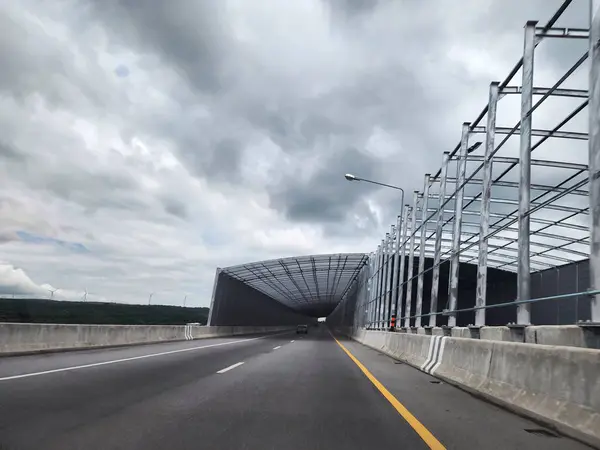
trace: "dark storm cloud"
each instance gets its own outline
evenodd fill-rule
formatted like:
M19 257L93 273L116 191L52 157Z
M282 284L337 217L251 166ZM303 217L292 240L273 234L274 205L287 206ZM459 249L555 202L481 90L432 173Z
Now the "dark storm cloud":
M323 0L323 2L335 12L345 18L352 18L356 16L360 16L371 12L379 6L384 0Z
M356 73L343 74L338 83L319 95L305 95L289 80L272 78L244 47L233 38L228 10L216 1L183 2L174 4L162 2L150 9L132 0L95 2L94 6L115 40L154 54L180 74L189 84L172 93L182 104L180 115L169 119L159 118L152 128L176 141L178 156L193 174L211 181L244 184L240 174L242 154L255 133L264 134L284 152L293 155L321 155L322 164L307 181L297 181L305 178L288 176L282 185L267 185L271 206L292 220L319 223L342 222L350 211L358 212L362 201L374 188L364 189L352 196L346 195L348 187L341 176L348 171L356 171L362 176L400 185L409 193L414 189L421 189L423 172L437 172L443 150L452 150L459 137L460 123L472 117L455 117L455 107L476 87L481 89L481 108L485 104L487 84L492 80L474 75L461 65L448 66L446 40L461 33L493 39L494 34L515 36L514 26L522 26L527 16L540 17L540 10L550 13L555 5L541 7L541 0L519 9L511 8L503 2L492 2L487 9L477 8L479 14L448 16L447 6L425 5L420 2L404 2L398 16L390 17L387 23L398 23L383 28L379 34L368 28L369 22L380 10L393 4L388 1L325 0L333 17L350 19L332 22L336 35L357 43L366 53L348 47L349 57L368 58ZM401 163L381 160L355 149L363 149L375 128L379 128L401 143L406 157ZM210 112L210 118L196 119L189 113L195 104L204 105ZM457 84L446 81L450 66ZM383 199L385 205L397 203L393 195ZM394 207L384 219L393 219L397 211Z
M339 222L345 220L353 207L362 201L362 195L372 189L371 185L366 185L362 192L352 189L344 178L342 174L356 172L361 173L366 178L371 178L376 171L377 162L355 148L348 148L324 159L316 173L307 180L292 177L283 184L273 186L271 190L271 198L272 206L281 211L292 221L313 222Z
M171 197L166 197L161 200L163 205L166 212L174 216L184 220L187 220L189 217L187 206L184 202L178 199Z
M119 0L110 2L106 1L92 2L105 26L110 28L116 37L142 50L157 53L168 63L173 65L187 81L201 92L216 93L225 88L227 81L227 68L225 64L230 55L229 36L226 32L221 2L212 1L154 2L150 7L147 3L134 0Z
M23 162L27 160L27 155L16 147L9 143L4 142L0 141L0 161L4 160L14 162Z

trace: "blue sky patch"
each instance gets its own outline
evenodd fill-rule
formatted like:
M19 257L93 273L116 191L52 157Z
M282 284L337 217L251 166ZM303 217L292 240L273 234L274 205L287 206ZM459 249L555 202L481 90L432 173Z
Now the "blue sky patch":
M83 244L75 242L70 242L57 239L49 237L43 236L38 235L24 231L17 231L17 236L24 242L43 245L53 245L61 247L73 252L78 253L86 253L90 251Z

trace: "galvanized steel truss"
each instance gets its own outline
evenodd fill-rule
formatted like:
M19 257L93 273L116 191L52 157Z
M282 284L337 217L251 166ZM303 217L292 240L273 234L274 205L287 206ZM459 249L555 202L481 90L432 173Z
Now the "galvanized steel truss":
M431 311L436 312L439 292L439 266L450 262L449 277L448 326L455 325L460 261L478 265L477 285L475 326L485 325L487 267L515 271L518 277L518 300L531 299L530 276L533 272L582 260L591 257L592 288L598 288L600 281L600 204L600 177L596 175L600 166L600 54L598 49L600 18L596 17L590 29L555 26L573 1L566 0L542 28L534 21L527 21L524 31L523 54L503 82L492 82L489 87L488 103L474 121L462 123L460 142L451 151L443 153L442 166L433 176L426 174L422 191L414 191L413 206L406 205L397 222L371 257L371 276L368 282L367 316L369 323L381 327L389 326L391 315L401 311L404 302L404 327L410 326L413 295L412 279L417 279L415 326L421 326L421 317L429 317L429 326L436 326L436 315L422 314L424 263L426 257L433 258L431 298ZM577 51L581 56L549 87L534 86L534 59L537 45L551 39L585 40ZM497 125L498 107L502 99L520 95L520 115L512 127ZM591 90L569 87L568 83L581 74L591 49ZM532 122L549 99L556 103L548 117L561 116L545 128L532 128ZM530 304L518 304L517 323L525 325L530 323ZM574 129L582 113L590 113L590 132ZM592 303L592 320L600 323L600 303L595 299ZM449 178L447 169L456 163L456 176ZM390 282L388 274L392 259L396 270ZM407 255L408 279L404 279L404 255ZM592 216L592 231L590 240L590 204L595 206ZM415 274L413 257L418 255L418 269ZM486 135L482 141L472 142L477 135ZM395 287L406 285L406 300L402 290ZM520 86L515 77L520 73ZM588 171L588 161L594 166ZM530 156L536 150L536 159ZM518 139L518 145L510 148Z
M292 308L301 312L321 310L333 310L348 290L362 268L368 262L368 255L361 253L348 253L346 254L330 254L293 257L256 262L223 268L223 272L241 281L251 287Z

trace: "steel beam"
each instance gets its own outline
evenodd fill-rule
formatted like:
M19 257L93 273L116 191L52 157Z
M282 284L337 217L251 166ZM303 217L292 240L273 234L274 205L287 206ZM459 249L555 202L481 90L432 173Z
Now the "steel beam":
M555 89L539 87L534 87L532 91L532 95L542 95L547 96L547 95L567 97L580 98L588 98L589 93L588 90L580 89L561 89L559 88ZM522 90L521 86L507 86L502 89L500 95L503 96L509 94L521 94Z
M531 129L530 134L531 136L544 137L549 137L579 140L588 140L588 133L578 132L538 129ZM496 134L519 136L521 133L520 129L513 130L513 128L507 127L496 127ZM481 134L486 133L486 127L482 126L472 127L471 132ZM523 89L520 94L523 95Z

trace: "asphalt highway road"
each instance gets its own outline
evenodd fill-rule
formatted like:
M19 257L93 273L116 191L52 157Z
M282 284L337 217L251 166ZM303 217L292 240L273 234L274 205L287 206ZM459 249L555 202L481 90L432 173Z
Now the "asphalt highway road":
M147 450L210 449L278 450L311 449L343 450L384 448L413 449L441 448L582 450L589 448L565 437L554 437L524 430L539 430L543 427L494 406L359 344L340 338L340 342L360 364L355 363L324 327L299 336L295 334L211 339L123 348L0 358L0 450L139 449ZM358 367L361 363L371 373L371 379ZM401 415L393 401L399 402L405 411Z

